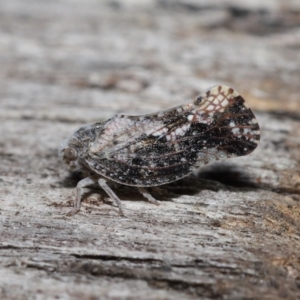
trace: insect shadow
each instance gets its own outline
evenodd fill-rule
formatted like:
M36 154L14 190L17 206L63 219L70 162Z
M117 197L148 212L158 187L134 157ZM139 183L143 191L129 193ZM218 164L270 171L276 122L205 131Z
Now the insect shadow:
M161 187L168 190L172 194L177 194L178 196L185 195L194 195L204 190L210 190L215 191L224 190L228 190L232 191L237 190L252 190L258 188L258 183L250 175L245 169L239 166L233 164L223 163L214 163L200 169L196 174L192 174L176 182L170 183Z
M226 186L234 187L236 188L255 189L259 187L257 179L252 176L246 171L244 167L226 162L216 163L203 168L199 171L198 175L200 179L207 180L211 180L216 181Z

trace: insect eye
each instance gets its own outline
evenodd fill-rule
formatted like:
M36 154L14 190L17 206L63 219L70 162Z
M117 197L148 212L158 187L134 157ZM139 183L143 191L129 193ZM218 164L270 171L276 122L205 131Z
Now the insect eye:
M70 147L68 147L64 149L64 157L66 161L72 161L77 159L77 152L74 148Z

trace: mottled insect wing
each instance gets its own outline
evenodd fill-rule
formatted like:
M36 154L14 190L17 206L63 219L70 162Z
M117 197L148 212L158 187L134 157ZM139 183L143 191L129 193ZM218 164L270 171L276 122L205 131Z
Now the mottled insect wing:
M259 125L254 115L241 96L234 89L224 86L216 86L197 98L194 102L188 103L162 112L140 116L117 115L104 123L95 134L95 139L91 141L85 159L85 164L95 172L112 180L126 185L139 186L152 186L165 184L179 179L194 171L203 165L213 161L239 156L247 155L257 147L260 137Z

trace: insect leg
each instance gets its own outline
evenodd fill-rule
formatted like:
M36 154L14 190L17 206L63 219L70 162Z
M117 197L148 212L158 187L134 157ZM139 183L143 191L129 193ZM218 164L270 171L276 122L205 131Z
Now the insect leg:
M98 183L101 187L109 196L117 205L119 209L119 212L121 216L125 216L124 213L121 201L118 197L107 184L105 179L101 178L98 181Z
M74 205L73 209L69 211L66 215L68 216L72 216L78 213L80 209L82 196L83 194L83 188L84 188L93 184L97 182L97 178L93 176L89 177L87 177L78 182L77 186L76 187L76 194L74 202Z
M157 205L159 205L159 203L147 190L143 187L138 187L139 192L146 198L147 198L150 203Z

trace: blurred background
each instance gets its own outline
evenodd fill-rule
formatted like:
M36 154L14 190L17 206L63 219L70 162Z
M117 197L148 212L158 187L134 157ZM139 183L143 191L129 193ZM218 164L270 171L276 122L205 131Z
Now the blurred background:
M201 299L300 299L300 243L300 104L300 0L292 0L19 0L0 0L0 265L0 299L146 299ZM105 200L105 191L98 191L84 200L80 213L70 219L64 216L73 204L75 188L79 178L72 178L59 161L57 151L62 141L83 124L108 119L118 112L137 114L158 111L187 101L216 84L226 84L240 92L256 115L262 130L261 143L251 155L207 165L199 174L160 188L163 193L152 193L162 203L158 207L145 201L135 188L123 186L113 190L120 196L128 218L120 218L116 208Z
M62 120L79 124L108 118L116 112L135 113L147 113L177 104L194 97L215 84L226 84L235 88L244 96L255 111L270 111L278 113L300 114L299 98L300 60L300 2L296 0L241 1L235 0L118 0L62 0L47 1L35 0L0 1L0 117L13 117L17 115L26 118Z

